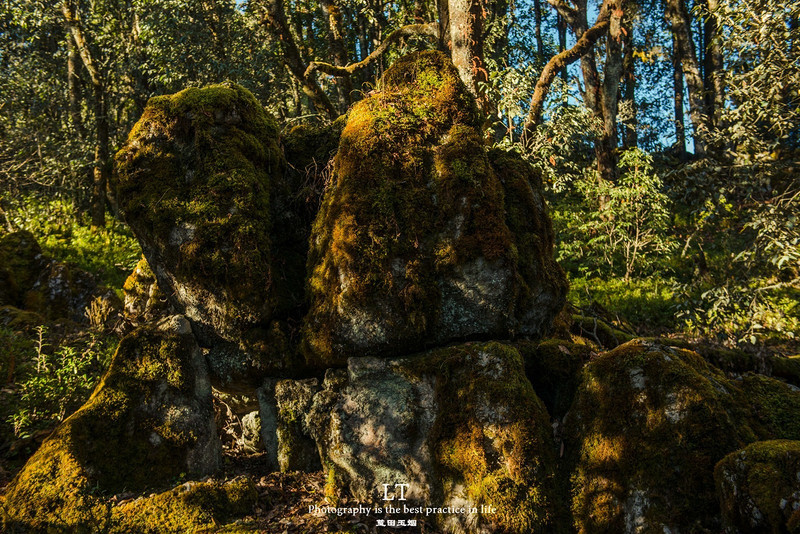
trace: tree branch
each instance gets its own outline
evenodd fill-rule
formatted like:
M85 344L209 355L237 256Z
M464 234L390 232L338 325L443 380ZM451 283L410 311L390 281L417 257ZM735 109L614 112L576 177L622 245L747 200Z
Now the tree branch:
M605 2L594 25L581 36L573 47L558 54L550 59L544 68L537 81L524 128L527 133L541 123L541 116L545 100L551 84L559 71L578 59L587 52L608 28L610 20L610 10Z
M577 10L574 8L568 5L562 0L547 0L550 5L555 8L557 12L561 15L564 20L568 25L573 26L575 21L577 17Z
M62 11L83 63L89 74L94 86L102 86L99 70L95 64L73 6L70 0L65 0L62 4Z
M319 71L329 75L338 77L350 75L368 66L386 52L390 45L402 38L417 36L438 39L439 32L437 23L429 23L425 24L416 24L403 26L393 32L370 54L360 62L351 64L347 66L336 66L328 63L312 61L308 66L304 74L306 78L310 77L315 71Z
M300 51L290 30L283 4L283 0L266 0L265 5L264 21L271 28L273 33L281 42L284 53L284 60L289 69L300 84L304 93L308 96L318 111L325 114L331 119L336 119L338 113L321 87L317 84L316 80L304 74L306 70Z

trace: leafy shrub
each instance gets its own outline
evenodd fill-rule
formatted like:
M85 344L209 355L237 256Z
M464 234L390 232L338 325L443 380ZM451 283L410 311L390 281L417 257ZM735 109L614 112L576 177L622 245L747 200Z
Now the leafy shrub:
M577 204L569 201L560 203L561 213L554 218L560 234L559 260L578 266L577 270L585 275L614 273L621 275L627 282L633 275L649 271L662 256L675 248L675 244L667 234L670 222L669 199L662 191L662 182L654 171L651 156L638 149L630 149L622 154L620 160L621 176L618 183L602 180L594 171L575 183L576 191L579 195Z

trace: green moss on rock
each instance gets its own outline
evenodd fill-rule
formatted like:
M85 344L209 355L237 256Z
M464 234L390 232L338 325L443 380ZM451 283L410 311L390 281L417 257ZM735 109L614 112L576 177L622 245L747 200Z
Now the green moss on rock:
M319 449L333 486L345 485L358 500L381 502L380 484L408 483L408 506L477 507L477 513L438 516L438 526L446 532L526 533L558 531L554 485L555 453L551 438L552 428L545 408L525 377L522 357L513 346L496 342L464 344L435 350L402 359L350 358L347 373L327 373L323 390L315 395L313 405L306 419ZM495 514L480 510L480 505L495 507Z
M431 433L437 474L452 505L464 499L474 507L485 505L497 508L496 514L482 514L461 526L466 532L481 531L513 533L557 532L554 472L556 457L552 444L550 420L544 405L525 376L522 356L512 346L492 342L485 344L472 344L434 351L429 363L437 369L436 382L437 418ZM440 520L446 529L454 527L455 517L445 517Z
M314 394L319 390L318 379L307 379L298 381L294 380L282 380L277 382L275 389L275 398L277 406L277 454L278 464L282 472L302 471L307 472L317 471L321 469L320 457L316 444L312 439L305 418L311 408Z
M751 411L752 426L756 428L761 439L783 439L800 440L800 390L791 387L776 379L756 374L747 374L738 384Z
M116 171L121 209L138 239L162 289L172 297L193 323L202 343L209 347L220 339L241 344L253 327L266 327L273 315L286 308L280 276L274 267L270 235L272 224L272 192L281 189L285 164L279 144L277 125L250 92L234 83L185 90L173 95L152 98L128 138L126 145L116 156Z
M573 321L571 331L574 334L596 342L602 347L606 349L613 349L622 344L632 340L635 336L625 332L615 327L602 319L595 317L589 317L582 315L576 314L572 316Z
M250 515L259 498L254 482L248 477L241 477L224 483L215 482L187 483L165 492L115 507L111 510L111 526L108 534L178 534L217 531L221 525L233 519ZM229 533L235 530L224 530Z
M136 322L145 322L156 317L167 313L169 308L165 294L159 288L156 278L149 265L146 258L142 257L124 283L123 287L125 316L130 320Z
M800 508L800 441L775 440L754 443L725 457L716 466L715 473L724 525L727 531L745 534L784 534L800 532L797 512Z
M567 419L566 448L574 463L571 480L573 513L576 529L582 533L621 532L639 528L643 532L715 530L719 528L719 513L713 478L713 466L725 455L756 437L744 419L748 416L741 396L720 371L711 367L696 353L636 340L595 358L585 366L575 403Z
M308 262L308 291L311 306L304 329L304 352L310 364L319 366L342 365L349 354L396 355L422 349L425 344L474 337L507 337L515 332L540 336L563 303L564 276L552 261L552 236L543 203L538 204L533 192L524 200L509 202L509 206L524 204L514 215L527 211L534 219L508 221L504 184L491 163L480 133L480 113L449 59L441 52L420 52L400 59L386 72L377 92L352 107L342 132L332 178L313 226ZM526 173L507 173L512 192L525 189ZM549 270L533 277L534 266L546 264ZM537 223L544 232L535 244L529 239L537 230ZM499 156L497 160L503 169L513 167ZM510 227L521 232L516 237Z
M520 325L519 332L524 335L536 335L549 330L549 321L561 311L564 304L568 286L564 272L554 259L554 234L550 217L542 192L541 178L537 171L516 152L494 149L489 154L491 165L503 184L506 218L506 223L510 231L517 257L517 277L518 291L516 309L521 310L519 320ZM541 309L548 309L548 314L541 314Z
M24 528L35 531L68 530L80 532L101 531L109 516L109 510L101 495L162 485L183 473L207 473L218 467L219 445L214 427L210 385L204 369L202 353L193 342L186 319L175 317L159 326L139 329L122 340L109 369L86 404L61 424L43 444L9 486L4 503L6 528Z

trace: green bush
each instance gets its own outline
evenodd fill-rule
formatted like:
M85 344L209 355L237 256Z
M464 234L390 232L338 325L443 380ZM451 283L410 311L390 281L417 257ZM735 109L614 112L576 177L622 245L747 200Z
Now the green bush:
M620 159L621 176L617 184L600 178L592 171L574 184L578 196L577 203L572 199L559 203L560 212L554 218L559 237L558 259L585 275L602 274L616 274L629 281L632 276L651 272L656 264L677 247L667 232L670 225L670 206L668 198L662 191L662 182L654 170L651 156L637 148L624 151Z

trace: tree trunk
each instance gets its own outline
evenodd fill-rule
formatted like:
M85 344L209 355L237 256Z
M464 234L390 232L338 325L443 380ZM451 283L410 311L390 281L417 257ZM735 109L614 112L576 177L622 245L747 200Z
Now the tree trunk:
M92 227L101 228L105 226L105 210L110 171L109 152L109 128L106 103L106 97L103 84L93 84L95 118L96 122L96 136L95 159L93 177L92 212Z
M480 105L485 109L487 104L485 97L479 89L479 83L488 81L488 74L486 70L484 61L483 12L480 0L440 0L441 5L446 2L449 25L449 46L452 60L468 90L477 97Z
M542 35L542 23L541 0L534 0L534 11L535 35L537 50L537 57L539 62L544 63L544 45ZM564 48L560 48L559 51L565 50L565 43L563 44Z
M607 11L601 10L598 20L592 28L582 34L576 43L571 49L561 52L549 60L542 71L535 87L525 124L525 130L530 131L541 122L541 116L545 100L551 84L558 72L580 57L585 56L586 50L590 49L601 35L605 32L609 24Z
M694 133L693 137L695 149L695 154L702 156L706 151L706 140L709 130L706 111L704 105L704 87L691 33L691 21L685 5L684 0L668 0L665 15L669 24L676 44L675 49L682 68L689 94L689 111Z
M88 42L79 21L74 7L69 0L65 0L62 6L62 10L79 54L92 82L94 101L96 142L92 194L92 228L101 228L105 227L105 207L108 179L110 171L109 160L109 128L105 100L106 99L104 82L96 60L92 55Z
M684 84L682 71L675 37L673 33L672 42L672 54L673 78L674 100L674 118L676 142L675 147L676 153L681 161L686 160L686 145L685 134L684 111Z
M67 36L68 51L67 66L67 76L69 100L69 112L72 125L81 140L85 138L85 132L83 122L81 116L81 84L79 75L80 61L80 57L76 46L71 34Z
M609 31L606 38L606 59L604 67L602 94L602 105L603 133L599 141L600 149L597 153L598 159L598 170L603 179L615 181L618 175L617 162L617 149L618 145L617 122L619 98L619 88L623 70L622 47L620 40Z
M566 38L567 24L562 15L559 12L557 15L557 23L558 39L559 53L560 53L566 50ZM563 66L560 71L561 76L563 82L568 83L568 74L566 66Z
M347 66L348 60L347 48L344 41L344 35L341 10L334 0L321 0L321 5L324 12L327 17L328 23L329 42L335 66ZM352 96L353 88L350 75L345 75L337 79L337 90L339 91L340 103L340 111L344 112L352 102Z
M264 3L266 8L265 19L275 36L281 41L284 54L284 60L290 71L300 84L303 91L309 98L318 112L325 115L330 119L336 119L338 113L325 93L318 84L312 75L306 75L307 67L304 63L297 43L291 31L284 11L283 0L269 0Z
M638 123L638 112L635 99L636 78L635 69L635 63L633 53L634 49L632 45L632 28L627 28L626 35L624 42L625 45L623 63L623 72L624 86L623 101L627 110L631 115L625 120L624 125L623 148L628 149L635 148L638 144L638 137L637 133Z
M720 116L724 106L724 66L722 54L717 36L717 26L715 17L707 15L704 26L704 42L705 46L704 63L704 84L706 97L705 102L710 125L714 127L718 126ZM709 12L715 11L719 6L719 0L706 0L706 6Z

